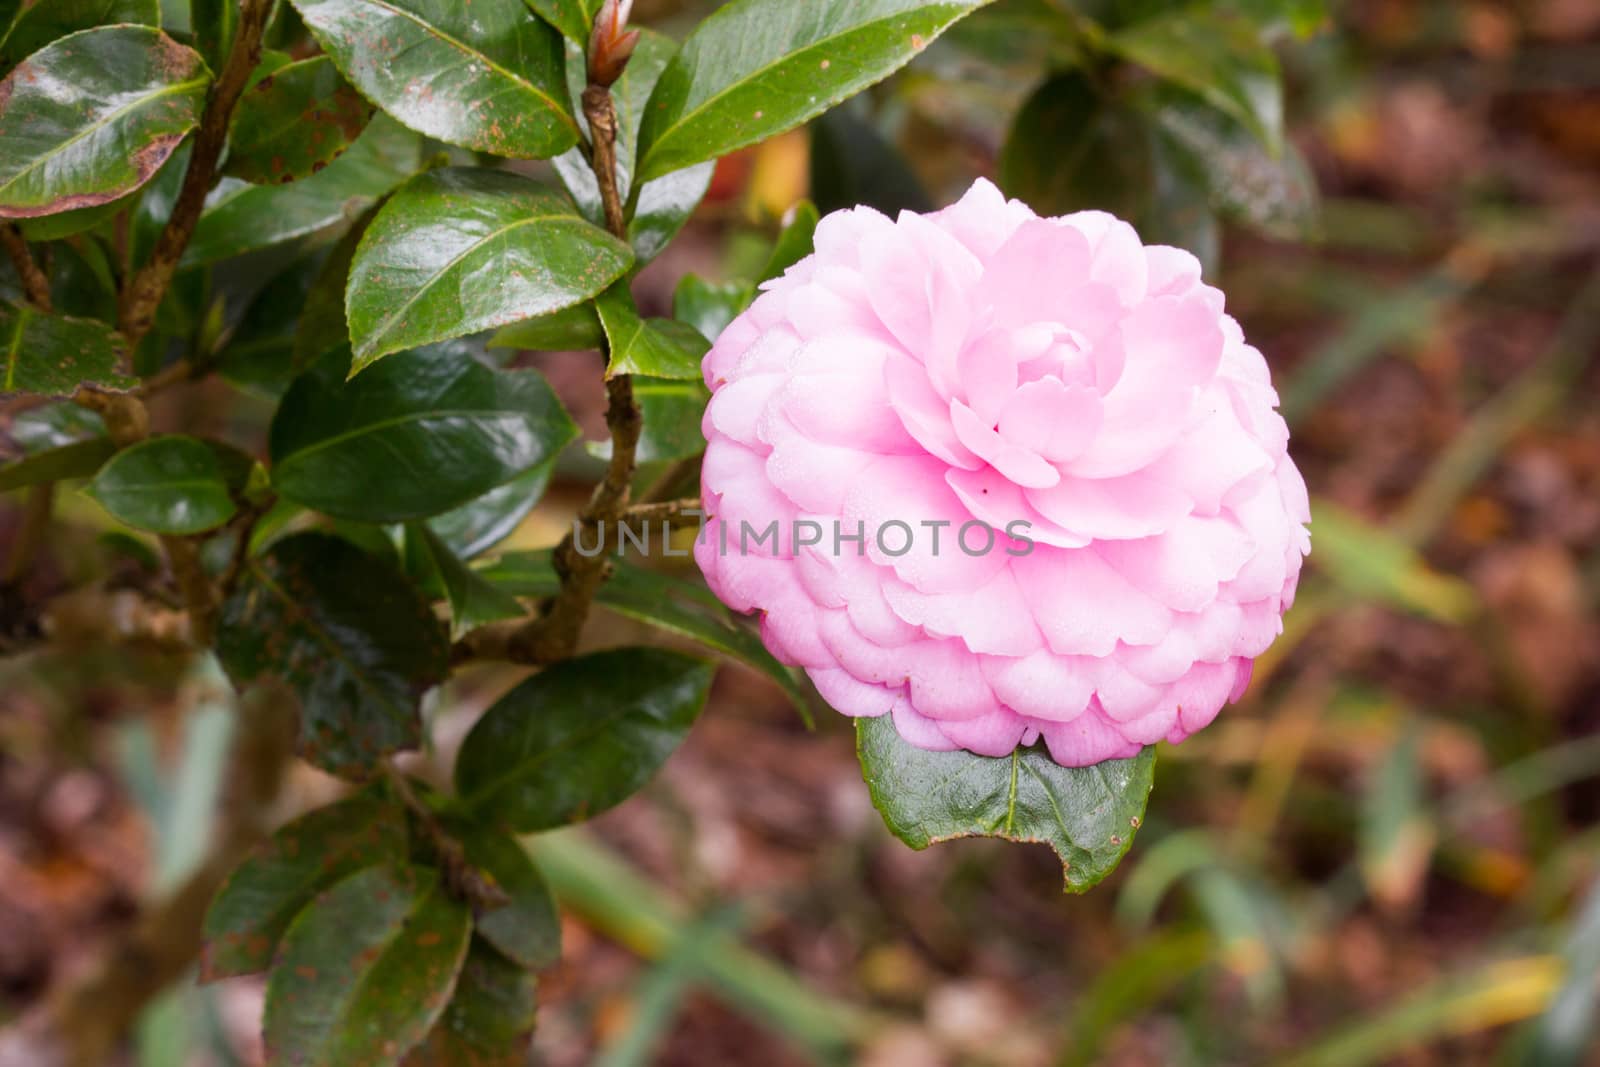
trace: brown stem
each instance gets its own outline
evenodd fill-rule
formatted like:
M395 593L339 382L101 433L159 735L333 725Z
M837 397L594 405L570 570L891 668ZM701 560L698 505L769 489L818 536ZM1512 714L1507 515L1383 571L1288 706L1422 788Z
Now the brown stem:
M47 533L54 506L56 485L52 482L34 486L29 490L20 528L17 532L0 584L15 584L23 579Z
M0 243L12 261L22 282L25 295L39 310L47 313L52 310L52 304L49 280L33 258L19 227L12 222L0 226Z
M607 229L622 240L627 240L625 211L616 179L616 155L617 121L613 98L608 87L591 83L582 94L582 101L591 132L591 165L597 177Z
M604 552L588 556L579 553L570 533L555 550L553 564L561 580L560 592L547 603L539 616L524 622L484 628L467 635L455 650L455 660L494 659L533 665L549 664L569 657L575 649L595 596L610 571ZM628 375L615 375L607 380L608 404L606 420L612 439L612 455L605 475L578 520L592 536L606 525L614 526L627 509L643 420ZM593 138L591 155L609 231L623 241L627 239L625 214L616 179L616 115L611 93L604 85L590 84L581 97Z
M383 775L396 796L415 817L438 855L446 885L452 894L467 904L479 915L507 905L510 901L504 890L469 861L461 844L439 821L435 813L416 793L406 775L391 763L385 762L382 766Z
M132 349L146 335L203 211L204 202L217 177L217 166L224 148L233 111L260 57L263 30L272 7L272 0L241 0L240 19L233 46L222 72L213 84L179 193L170 216L147 261L126 284L118 325Z

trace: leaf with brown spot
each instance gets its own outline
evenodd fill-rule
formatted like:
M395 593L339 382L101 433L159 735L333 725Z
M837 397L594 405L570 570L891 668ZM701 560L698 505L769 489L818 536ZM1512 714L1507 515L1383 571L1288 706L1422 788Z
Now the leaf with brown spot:
M147 182L197 124L211 76L199 55L151 27L119 25L85 30L54 42L21 63L0 85L0 217L27 218L86 208L115 200Z
M13 306L0 303L0 395L24 394L68 397L83 383L111 389L128 389L136 383L116 370L122 357L122 340L110 328L97 321L43 313L30 306Z
M343 79L329 57L319 56L284 66L242 96L232 123L225 173L260 185L298 180L317 172L344 152L365 127L374 109Z
M514 158L550 158L576 144L580 136L565 93L563 44L557 31L531 15L519 0L359 0L292 0L307 26L343 73L363 95L409 128L454 145Z
M312 1067L376 1067L393 1064L425 1038L447 1007L467 953L472 926L470 909L449 897L434 870L412 866L374 866L346 878L306 907L288 928L268 982L263 1027L267 1063Z
M528 1046L536 1015L537 980L534 975L496 953L482 938L474 938L449 1005L426 1039L402 1061L402 1067L521 1067L528 1063Z
M216 654L236 685L243 687L267 676L281 677L296 693L301 703L299 750L304 759L332 773L360 779L384 756L421 742L420 701L423 692L446 677L449 642L427 604L396 568L340 538L320 533L301 533L275 543L264 556L250 560L238 587L222 608Z
M358 870L384 862L404 860L408 844L404 812L366 791L313 811L283 827L234 870L213 901L205 917L201 978L208 981L266 970L281 937L295 916L320 892Z

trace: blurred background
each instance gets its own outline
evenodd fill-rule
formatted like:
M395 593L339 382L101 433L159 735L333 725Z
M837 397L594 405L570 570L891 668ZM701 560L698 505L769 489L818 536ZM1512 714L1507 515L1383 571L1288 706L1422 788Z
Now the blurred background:
M928 210L987 174L1043 211L1101 205L1137 220L1147 240L1171 240L1201 252L1248 337L1271 362L1315 508L1312 558L1298 601L1244 701L1182 747L1162 746L1146 821L1120 871L1085 897L1063 896L1059 865L1048 849L963 840L915 854L885 833L861 783L850 722L819 707L814 731L763 677L728 665L692 738L644 793L609 815L535 845L565 907L565 962L541 979L538 1064L950 1067L1599 1063L1594 1024L1600 945L1600 136L1600 5L1593 0L1386 0L1296 5L1270 43L1284 70L1287 153L1271 158L1204 121L1155 140L1102 94L1183 115L1134 65L1070 73L1088 33L1174 4L998 0L887 83L823 122L726 160L687 235L640 278L640 306L665 312L684 272L723 282L759 274L784 215L798 200ZM90 625L75 647L0 661L0 1026L39 1011L125 939L142 903L170 894L207 857L229 793L223 757L240 710L215 669L157 649L103 645ZM248 979L166 993L129 989L138 1021L127 1062L149 1067L258 1063L259 985ZM64 493L65 532L8 585L33 600L84 580L131 581L156 558L77 493ZM163 396L156 422L259 444L270 407L217 381ZM463 675L432 703L437 745L416 767L437 774L478 711L519 679L510 669ZM545 547L561 537L597 462L579 447L506 547ZM544 370L596 438L604 399L594 353L517 355ZM270 816L275 821L335 795L339 785L300 764ZM715 3L637 0L635 19L677 33ZM12 453L61 428L37 412L0 427ZM643 640L645 631L602 613L587 635L594 646ZM26 519L16 495L0 498L0 556Z

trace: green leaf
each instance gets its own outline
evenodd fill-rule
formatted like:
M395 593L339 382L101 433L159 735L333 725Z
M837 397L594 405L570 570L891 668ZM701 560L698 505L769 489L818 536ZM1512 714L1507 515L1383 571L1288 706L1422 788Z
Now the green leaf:
M136 383L116 371L122 356L122 338L99 321L44 314L27 305L13 307L0 302L0 357L3 361L0 393L70 397L81 383L116 389L129 389Z
M490 329L566 308L590 298L623 274L632 263L632 252L619 241L582 219L557 193L529 179L508 173L470 168L450 168L422 174L396 193L369 227L356 253L347 290L347 312L357 372L385 355L401 349Z
M498 331L488 343L490 349L508 348L533 351L578 351L598 349L603 339L603 333L593 303L585 302L565 309L504 327Z
M692 33L656 84L640 134L640 177L646 180L709 160L797 126L898 70L958 19L984 4L987 0L815 0L801 5L788 0L734 0L705 19Z
M371 867L340 882L305 909L289 927L267 985L263 1030L267 1062L305 1067L357 1067L393 1063L426 1036L445 1009L466 956L473 920L468 907L450 898L435 872L424 867Z
M384 755L416 746L421 738L419 707L422 693L446 677L449 648L446 635L429 608L395 568L336 536L303 532L275 542L263 556L249 559L240 585L223 606L217 644L217 656L240 689L270 675L283 679L298 696L301 704L299 750L304 759L332 773L360 778Z
M596 602L611 611L696 641L766 675L780 686L804 719L810 720L806 693L793 674L770 654L755 631L738 623L701 581L689 581L650 571L621 560L614 560L614 574L597 592ZM559 581L551 565L550 551L508 553L479 572L486 578L519 597L542 598L559 592Z
M462 844L468 863L487 876L507 897L509 903L480 915L475 926L479 936L509 960L526 969L537 970L556 965L561 955L561 926L556 906L548 886L518 840L496 829L458 819L446 819L445 828Z
M292 352L298 329L303 329L323 281L321 256L312 255L297 262L274 278L253 298L216 359L217 372L232 385L274 397L281 396L297 373ZM297 317L285 309L303 309Z
M350 270L360 241L377 213L380 205L374 205L352 224L333 247L305 298L298 320L292 324L291 366L297 371L309 369L326 353L349 346L349 333L345 307L345 293Z
M1113 760L1082 768L1060 767L1039 745L1015 750L1009 757L989 758L962 750L938 752L916 748L900 738L890 716L857 719L857 752L872 799L893 834L915 850L959 837L984 836L1048 844L1062 861L1067 890L1081 893L1101 881L1120 862L1141 823L1153 776L1154 748L1149 746L1133 759Z
M526 613L517 599L485 580L472 570L423 522L407 523L405 545L409 570L438 582L444 590L451 609L452 636L457 638L471 630L495 621L523 617Z
M195 45L214 70L223 70L237 30L239 5L233 0L189 0L192 29Z
M456 790L477 816L491 818L519 833L531 833L586 819L612 808L642 787L684 738L705 703L713 672L710 665L663 649L616 649L567 660L545 669L506 695L485 713L463 743L455 769Z
M1315 226L1318 204L1316 184L1303 158L1291 144L1275 156L1241 122L1191 94L1162 87L1143 104L1152 116L1164 153L1177 172L1202 191L1218 212L1271 236L1287 239L1305 239Z
M1038 88L1019 111L1008 134L999 159L1000 183L1008 195L1021 199L1043 215L1059 215L1090 208L1108 211L1138 223L1148 211L1154 182L1149 130L1141 114L1103 99L1084 75L1073 72L1054 76Z
M529 1062L529 1044L536 1017L537 977L495 952L481 937L473 939L450 1003L423 1043L414 1048L402 1062L402 1067L525 1067Z
M755 286L744 282L713 283L693 274L685 274L679 283L673 297L673 314L675 318L695 328L698 333L714 342L721 333L752 301L756 295Z
M204 920L201 980L206 982L266 970L284 932L293 920L317 895L349 875L376 864L405 861L408 844L404 812L367 791L310 812L283 827L263 843L232 872L209 907Z
M528 8L558 30L578 47L586 49L589 43L593 21L604 0L526 0Z
M36 242L61 240L99 227L131 205L133 198L132 194L94 206L21 220L18 224L26 240Z
M91 477L116 451L116 446L109 439L98 438L57 446L0 467L0 492L67 480Z
M931 212L935 206L904 156L870 123L852 113L851 109L843 108L822 114L811 126L810 187L813 198L822 214L863 205L870 206L894 218L900 211Z
M548 460L473 501L451 511L427 520L429 526L453 552L464 559L470 559L492 548L511 535L536 505L544 493L558 458L553 454Z
M153 27L161 26L160 0L32 0L12 9L16 19L8 36L6 29L5 4L0 4L0 73L53 42L70 34L95 27L117 24L135 24Z
M766 266L759 280L763 282L781 277L788 269L814 252L814 233L821 219L816 206L809 201L802 200L791 207L784 217L781 229Z
M306 24L348 79L370 100L410 128L450 144L506 157L540 159L556 156L577 143L580 133L566 101L563 43L551 26L531 17L520 0L328 0L292 0Z
M420 163L421 138L379 114L344 155L321 171L305 179L280 186L263 186L225 177L207 198L205 211L183 260L185 265L198 265L244 254L347 224L415 172Z
M672 319L643 319L635 306L628 285L624 282L613 286L596 298L594 303L607 337L610 353L607 375L632 374L671 379L698 379L702 377L700 362L711 345L692 327Z
M632 57L612 91L617 117L617 178L619 193L634 205L628 223L628 235L640 265L653 260L680 231L709 188L714 162L648 181L636 189L633 177L636 167L639 129L644 117L646 105L659 78L679 46L670 39L649 29L642 29ZM604 225L603 207L593 170L581 149L575 148L553 160L556 170L585 217L599 225ZM582 50L569 49L569 66L581 73ZM582 93L581 79L573 88L574 95Z
M715 162L708 162L647 180L641 188L628 225L629 240L635 251L639 264L648 263L661 253L683 228L708 191L715 169Z
M535 371L499 371L477 361L466 344L452 343L395 355L351 382L341 381L339 361L328 358L291 386L274 418L269 436L275 486L283 495L328 515L389 524L438 515L463 505L558 455L579 433L543 377Z
M115 518L135 528L160 534L191 535L213 530L225 524L237 511L219 452L201 440L177 435L166 435L152 438L117 453L84 490Z
M258 184L274 184L301 179L319 171L345 152L366 127L373 108L343 79L328 56L318 56L284 66L262 79L241 97L232 122L225 173Z
M638 376L633 379L633 395L643 415L643 425L635 459L640 463L669 462L692 457L704 451L706 443L701 428L703 415L711 395L702 382L661 379ZM612 442L608 439L591 443L588 447L591 454L608 460L612 453Z
M1244 124L1276 157L1283 147L1283 106L1281 78L1275 56L1249 23L1221 12L1185 9L1142 20L1106 39L1109 50L1196 94Z
M71 402L58 402L35 407L19 412L12 417L6 433L29 455L49 449L88 440L106 437L106 429L100 415Z
M149 27L115 26L82 31L51 44L22 63L0 85L0 217L21 218L47 215L104 204L147 183L198 121L211 75L198 54Z

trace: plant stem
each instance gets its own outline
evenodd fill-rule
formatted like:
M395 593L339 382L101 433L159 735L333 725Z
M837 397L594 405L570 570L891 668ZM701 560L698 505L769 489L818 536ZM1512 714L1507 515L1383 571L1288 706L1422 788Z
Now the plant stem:
M12 261L22 282L25 295L39 310L48 313L53 309L48 278L33 258L19 227L12 222L0 226L0 243Z
M447 886L453 895L466 903L479 915L507 905L510 900L501 888L470 863L461 844L439 821L434 811L419 797L404 773L391 762L386 761L381 764L382 774L396 797L414 816L437 853Z
M148 261L129 280L123 294L118 326L133 349L153 325L155 313L166 292L203 211L205 200L217 178L217 167L225 145L233 111L259 59L265 25L272 8L273 0L241 0L239 24L228 60L213 85L191 152L190 160L173 211L158 238Z
M505 627L486 627L468 635L457 647L455 660L500 659L531 665L549 664L572 656L593 601L609 572L604 552L586 556L577 551L573 535L569 534L555 550L553 565L562 582L560 592L548 602L539 617ZM607 378L608 407L605 419L612 438L612 455L605 475L578 519L591 534L622 519L627 509L643 418L634 397L631 379L625 374ZM581 97L593 139L591 156L610 233L626 241L626 220L617 184L615 142L617 133L615 107L609 88L591 83Z

